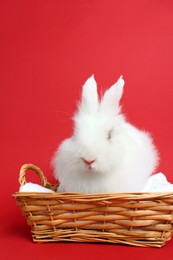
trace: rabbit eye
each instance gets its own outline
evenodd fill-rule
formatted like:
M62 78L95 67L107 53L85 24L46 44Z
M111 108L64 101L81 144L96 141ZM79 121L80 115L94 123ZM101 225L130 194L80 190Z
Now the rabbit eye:
M111 140L113 132L113 129L110 129L108 132L107 136L107 140Z

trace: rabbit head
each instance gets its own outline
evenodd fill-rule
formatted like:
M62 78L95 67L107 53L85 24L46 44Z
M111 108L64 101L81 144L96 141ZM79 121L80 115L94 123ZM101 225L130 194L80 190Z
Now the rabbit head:
M102 164L107 161L105 157L109 156L109 149L112 153L111 147L114 143L113 139L116 138L116 132L120 131L121 125L124 121L124 117L120 113L120 105L119 103L123 93L124 80L121 76L118 81L109 89L108 89L100 100L97 91L97 85L93 75L86 82L83 87L81 101L79 105L77 113L74 116L74 123L75 125L73 139L78 145L79 149L79 156L83 165L83 167L94 171L102 172L106 172ZM109 163L109 167L113 167Z

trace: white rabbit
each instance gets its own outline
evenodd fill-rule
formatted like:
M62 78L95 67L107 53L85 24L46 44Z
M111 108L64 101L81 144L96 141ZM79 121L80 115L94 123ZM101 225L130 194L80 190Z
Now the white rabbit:
M99 100L97 92L97 85L93 75L84 84L82 92L82 97L77 111L74 116L74 133L72 137L65 140L60 145L53 158L54 175L60 181L60 185L58 191L63 192L101 193L112 192L137 192L141 190L149 176L153 173L158 163L158 154L156 149L149 134L136 128L126 121L125 117L120 112L120 107L119 103L123 93L124 81L122 75L115 84L105 92L101 100Z

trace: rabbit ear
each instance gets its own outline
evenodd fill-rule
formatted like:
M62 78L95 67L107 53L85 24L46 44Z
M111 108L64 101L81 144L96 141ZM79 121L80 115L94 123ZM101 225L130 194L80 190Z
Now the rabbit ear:
M94 75L92 75L85 83L83 86L82 93L82 97L81 102L79 107L79 111L90 113L94 114L93 113L98 111L98 107L99 105L97 89L97 84L94 78Z
M122 76L121 75L117 82L106 91L104 95L101 103L100 108L101 113L113 112L114 114L117 113L117 115L120 111L120 107L119 103L121 99L123 92L124 83L125 83Z

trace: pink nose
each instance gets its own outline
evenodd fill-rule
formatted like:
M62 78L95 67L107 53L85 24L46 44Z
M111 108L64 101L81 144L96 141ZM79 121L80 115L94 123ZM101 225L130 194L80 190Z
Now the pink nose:
M96 159L90 160L86 160L85 158L81 158L87 165L91 165L95 160Z

